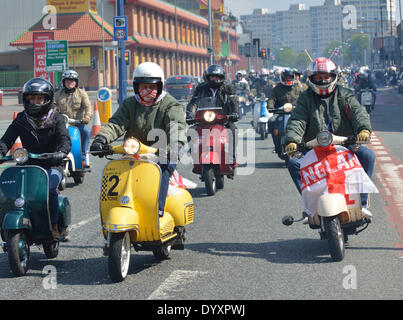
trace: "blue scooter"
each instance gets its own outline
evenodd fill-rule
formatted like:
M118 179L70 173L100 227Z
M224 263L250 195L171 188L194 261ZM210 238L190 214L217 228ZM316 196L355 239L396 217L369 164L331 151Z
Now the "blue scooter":
M267 110L271 113L273 113L276 118L273 124L272 134L273 142L275 147L275 151L280 159L284 160L286 164L288 161L288 156L285 152L285 136L286 128L287 124L292 112L295 107L291 103L287 103L282 106L278 108L271 109Z
M49 207L49 178L46 170L38 166L25 164L29 158L42 159L50 159L55 153L33 154L22 148L17 148L12 156L1 157L0 162L16 161L16 166L5 168L0 177L0 233L3 241L1 245L4 251L8 253L9 266L15 276L23 276L27 272L30 258L30 246L34 244L42 244L46 258L54 258L58 255L59 241L65 241L66 238L54 239L52 234ZM58 226L59 231L62 235L71 222L71 208L67 197L58 194L58 209L59 213Z
M63 178L58 188L63 191L66 186L67 177L72 177L76 185L82 184L84 180L85 173L90 172L90 168L83 168L83 160L89 165L89 158L87 155L85 158L82 156L81 141L81 137L79 129L76 125L83 123L81 120L71 119L66 115L62 115L65 117L66 124L70 137L72 145L70 152L64 160L63 171Z

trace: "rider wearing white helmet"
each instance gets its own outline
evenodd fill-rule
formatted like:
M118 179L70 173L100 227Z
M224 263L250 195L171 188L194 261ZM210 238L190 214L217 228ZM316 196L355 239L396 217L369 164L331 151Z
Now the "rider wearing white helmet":
M146 145L153 145L155 135L149 133L154 130L163 130L166 134L165 140L168 145L161 145L161 142L157 142L154 146L169 151L168 162L160 164L162 173L159 196L159 214L163 215L170 177L175 169L179 157L186 142L186 129L185 114L182 105L168 93L164 89L164 81L165 77L163 72L159 65L151 62L146 62L138 65L134 72L133 85L135 95L124 100L122 105L113 115L95 138L91 147L90 151L102 151L104 147L117 139L123 135L136 138Z

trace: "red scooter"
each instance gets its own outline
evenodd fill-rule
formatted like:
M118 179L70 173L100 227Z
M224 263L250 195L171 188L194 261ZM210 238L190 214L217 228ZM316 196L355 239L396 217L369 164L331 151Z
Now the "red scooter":
M193 173L200 174L201 180L205 182L207 194L210 196L214 195L217 189L224 189L224 175L233 180L236 164L231 163L232 153L233 139L231 130L225 127L224 124L232 119L227 115L222 114L222 108L217 108L212 104L209 98L206 103L206 97L199 105L195 115L194 119L187 119L187 124L196 124L193 133L193 143L191 147L194 166Z

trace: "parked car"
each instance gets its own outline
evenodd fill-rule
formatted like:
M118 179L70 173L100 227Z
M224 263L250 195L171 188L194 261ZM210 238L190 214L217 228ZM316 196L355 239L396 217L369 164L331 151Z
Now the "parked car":
M166 91L172 95L172 96L178 100L187 100L191 98L198 83L194 77L185 75L178 75L176 76L170 76L166 81L165 85Z

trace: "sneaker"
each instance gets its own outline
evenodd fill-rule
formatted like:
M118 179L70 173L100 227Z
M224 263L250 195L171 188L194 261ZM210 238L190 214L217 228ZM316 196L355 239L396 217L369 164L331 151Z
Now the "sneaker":
M302 215L304 219L303 218L302 224L309 224L308 215L306 212L303 212Z
M372 219L372 217L373 217L371 212L366 208L362 208L362 213L364 217L365 218Z
M82 163L83 168L89 168L91 167L87 164L86 163L84 160Z

